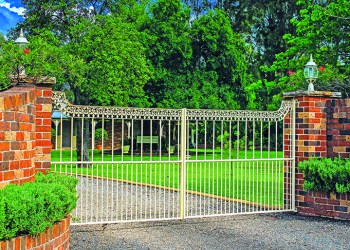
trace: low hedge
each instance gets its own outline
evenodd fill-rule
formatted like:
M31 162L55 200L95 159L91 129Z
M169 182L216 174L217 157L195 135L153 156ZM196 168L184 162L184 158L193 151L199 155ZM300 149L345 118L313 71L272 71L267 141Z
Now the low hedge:
M37 173L35 182L26 183L21 186L10 184L0 191L0 240L6 240L20 235L27 234L34 236L41 233L56 222L61 220L68 215L76 206L77 201L76 190L76 186L78 182L76 178L55 173L49 173L47 174Z
M304 173L304 180L303 189L311 191L321 191L337 193L345 193L350 192L350 161L347 159L343 159L337 158L333 159L329 158L321 158L317 159L312 159L305 161L300 162L298 165L299 170Z

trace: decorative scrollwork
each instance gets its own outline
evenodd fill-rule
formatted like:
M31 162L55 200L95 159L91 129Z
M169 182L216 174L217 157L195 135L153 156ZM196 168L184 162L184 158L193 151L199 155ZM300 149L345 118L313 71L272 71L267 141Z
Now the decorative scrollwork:
M201 109L193 110L191 109L187 110L187 120L213 120L236 121L254 121L252 120L259 121L278 121L283 120L287 113L292 109L293 105L293 101L291 100L289 101L282 101L281 107L276 111L261 111L239 110L205 110Z
M57 92L53 91L53 103L57 109L61 111L65 116L77 118L106 118L113 119L111 118L128 119L138 119L161 120L172 120L179 121L181 118L181 110L175 109L165 109L143 108L117 107L95 106L88 106L74 105L68 102L65 96L65 92Z
M177 121L181 120L181 116L182 110L178 109L165 109L143 108L117 107L91 106L72 105L66 98L64 92L53 91L53 103L57 109L61 111L65 116L79 118L102 118L136 119L163 120L173 120ZM212 120L235 121L278 121L282 120L285 116L294 106L294 102L290 100L283 101L279 110L275 111L260 111L238 110L218 110L190 109L186 110L186 120Z

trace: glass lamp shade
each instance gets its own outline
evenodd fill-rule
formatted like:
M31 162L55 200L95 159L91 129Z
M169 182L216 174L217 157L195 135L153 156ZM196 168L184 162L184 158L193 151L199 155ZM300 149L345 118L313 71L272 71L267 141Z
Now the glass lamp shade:
M311 55L310 60L305 66L304 73L304 77L308 80L314 80L318 78L318 69L317 65L313 60Z
M25 45L29 44L28 40L24 37L23 31L21 28L20 35L20 36L16 39L14 43L22 47L27 46Z

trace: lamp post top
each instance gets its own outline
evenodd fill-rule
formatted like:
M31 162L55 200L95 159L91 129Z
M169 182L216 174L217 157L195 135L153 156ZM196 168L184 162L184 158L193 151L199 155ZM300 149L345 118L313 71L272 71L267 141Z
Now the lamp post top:
M15 43L19 45L20 46L24 46L30 43L28 41L26 38L25 36L24 38L23 29L21 28L19 37L15 40Z
M305 65L304 72L304 76L308 82L309 83L308 87L308 91L311 92L315 91L313 83L315 82L318 77L318 70L317 65L313 60L312 55L310 55L310 59L308 63Z
M309 67L317 67L317 65L313 60L312 54L311 56L310 54L310 58L309 62L304 66Z

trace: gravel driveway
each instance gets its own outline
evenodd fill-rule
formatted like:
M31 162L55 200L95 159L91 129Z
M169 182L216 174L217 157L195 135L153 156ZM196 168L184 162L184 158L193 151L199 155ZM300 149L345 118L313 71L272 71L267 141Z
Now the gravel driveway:
M76 226L71 227L71 250L106 249L346 249L350 250L350 222L311 218L290 214L280 213L265 215L244 215L224 217L216 217L197 219L189 219L181 221L150 222L119 224Z

